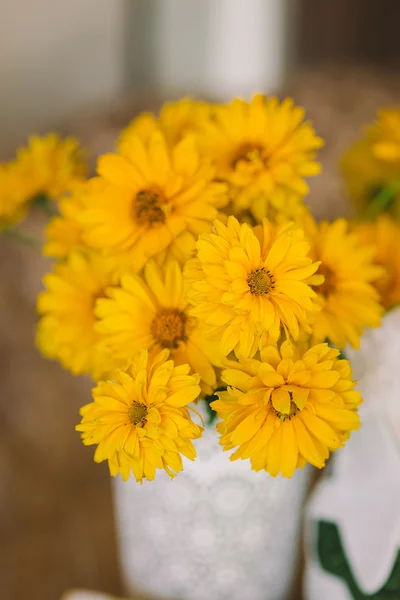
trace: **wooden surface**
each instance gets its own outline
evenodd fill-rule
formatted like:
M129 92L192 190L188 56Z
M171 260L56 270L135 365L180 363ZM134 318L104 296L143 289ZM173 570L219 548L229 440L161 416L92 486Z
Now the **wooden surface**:
M0 600L58 600L66 589L79 587L95 589L122 595L118 570L109 477L105 466L93 464L93 450L82 446L74 427L79 419L78 408L89 400L89 382L81 378L75 378L55 364L42 359L33 344L35 316L34 299L40 287L40 277L49 265L33 251L8 240L0 239L0 375L1 379L0 426ZM356 135L363 123L372 118L377 106L400 103L398 76L348 70L316 71L296 76L286 90L299 104L303 103L319 134L328 140L322 155L324 174L312 183L311 203L317 216L335 217L350 210L337 174L336 164L341 152ZM84 123L81 119L69 129L81 132L82 139L97 152L109 150L118 130L135 114L137 106L127 99L99 113ZM293 597L298 600L300 594L298 589Z

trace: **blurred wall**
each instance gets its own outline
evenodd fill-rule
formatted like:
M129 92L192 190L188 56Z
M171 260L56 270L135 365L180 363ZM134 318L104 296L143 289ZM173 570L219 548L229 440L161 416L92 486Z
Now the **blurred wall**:
M296 55L301 66L314 66L329 63L333 64L356 63L386 67L400 67L400 38L399 34L400 4L399 0L336 0L329 2L324 2L320 0L298 0L298 22L296 40Z
M80 107L92 102L112 97L123 87L124 71L124 22L125 0L70 0L66 1L48 0L0 0L0 155L8 152L30 132L45 131L76 112Z

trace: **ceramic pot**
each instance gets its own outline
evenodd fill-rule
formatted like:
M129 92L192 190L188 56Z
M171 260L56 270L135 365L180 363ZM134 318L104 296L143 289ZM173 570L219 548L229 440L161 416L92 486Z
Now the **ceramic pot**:
M283 600L288 598L297 569L300 529L303 505L308 485L309 473L307 469L298 471L291 480L275 479L264 473L252 472L248 461L231 462L218 443L218 438L214 428L206 428L203 438L197 441L198 458L194 462L186 461L185 470L172 481L160 471L155 482L146 482L141 486L132 479L125 483L119 478L115 480L114 494L122 573L127 595L147 594L157 598L191 600Z

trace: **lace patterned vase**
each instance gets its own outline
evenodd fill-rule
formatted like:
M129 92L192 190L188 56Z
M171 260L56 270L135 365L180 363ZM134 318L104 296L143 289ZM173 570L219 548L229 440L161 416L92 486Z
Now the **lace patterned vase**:
M248 461L229 462L228 453L223 453L214 429L206 428L203 438L197 441L198 457L195 462L185 461L185 471L171 481L160 472L156 481L138 485L132 478L125 483L120 479L115 480L114 493L122 572L127 594L143 594L158 598L188 600L286 600L289 596L297 566L302 508L308 485L309 471L305 469L297 472L291 480L275 479L264 473L251 472Z
M346 350L364 399L360 412L362 423L360 430L354 433L343 451L337 453L328 472L322 477L311 498L307 512L306 527L307 551L307 566L305 580L305 600L361 600L369 598L379 600L400 599L400 308L385 315L381 329L366 331L359 351Z

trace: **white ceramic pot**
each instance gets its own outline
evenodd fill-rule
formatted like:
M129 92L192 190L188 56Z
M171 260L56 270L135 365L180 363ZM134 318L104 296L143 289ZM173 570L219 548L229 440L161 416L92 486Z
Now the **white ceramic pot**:
M361 600L371 598L382 600L400 598L400 308L385 315L381 328L365 333L360 351L346 350L365 402L360 409L362 428L353 434L345 449L335 455L331 469L322 478L311 497L306 519L307 563L305 582L305 600Z
M302 509L308 485L309 473L307 469L297 472L291 480L270 477L267 473L252 472L248 461L229 462L228 454L221 450L215 430L207 428L202 439L197 441L198 457L194 463L186 460L184 472L171 481L160 471L155 482L145 482L142 487L132 479L125 483L119 478L115 480L114 494L122 573L127 594L147 594L157 598L189 600L286 600L292 587L297 565Z

